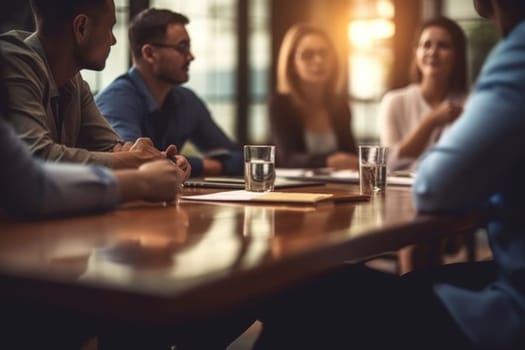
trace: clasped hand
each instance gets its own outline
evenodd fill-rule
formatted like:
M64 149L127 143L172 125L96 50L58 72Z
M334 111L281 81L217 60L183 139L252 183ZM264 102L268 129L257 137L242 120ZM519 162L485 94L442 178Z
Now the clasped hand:
M143 164L152 161L164 159L169 159L183 171L185 181L191 174L191 166L186 157L179 154L176 145L169 145L164 152L156 149L151 139L146 137L140 137L133 143L129 141L121 143L122 142L117 143L113 148L113 152L132 152L138 159L140 164Z

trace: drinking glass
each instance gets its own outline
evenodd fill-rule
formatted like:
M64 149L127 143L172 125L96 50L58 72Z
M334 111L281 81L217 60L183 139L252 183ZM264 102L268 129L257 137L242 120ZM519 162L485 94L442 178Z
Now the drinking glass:
M387 163L388 149L389 148L377 145L359 145L359 174L360 192L363 194L370 194L378 192L383 192L386 190L387 178Z
M245 190L256 192L266 192L274 190L275 174L275 146L271 145L244 145L244 168Z

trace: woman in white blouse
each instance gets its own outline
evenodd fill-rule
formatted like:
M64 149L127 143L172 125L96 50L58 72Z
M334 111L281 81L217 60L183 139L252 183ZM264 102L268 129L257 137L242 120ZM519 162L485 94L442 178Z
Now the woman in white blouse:
M468 89L467 71L466 40L464 32L456 22L444 17L429 20L422 25L416 42L412 67L412 79L413 83L403 88L387 92L381 101L379 113L381 123L380 134L381 143L391 148L389 156L389 171L404 170L417 171L417 159L435 143L448 126L456 120L462 112L462 108Z

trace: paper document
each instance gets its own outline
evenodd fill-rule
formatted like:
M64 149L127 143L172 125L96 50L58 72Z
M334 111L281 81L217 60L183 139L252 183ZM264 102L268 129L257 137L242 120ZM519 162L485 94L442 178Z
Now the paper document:
M351 193L318 193L296 192L251 192L243 190L237 190L235 191L228 191L199 195L184 195L180 197L181 199L203 201L219 201L242 202L271 202L294 203L308 203L312 204L324 201L333 201L338 202L345 201L368 200L370 196Z

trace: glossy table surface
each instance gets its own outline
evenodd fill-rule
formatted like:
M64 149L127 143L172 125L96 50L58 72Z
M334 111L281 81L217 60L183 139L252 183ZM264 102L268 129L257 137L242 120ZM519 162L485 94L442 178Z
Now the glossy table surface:
M460 231L473 225L475 219L467 217L417 216L412 206L410 188L390 186L386 193L374 196L368 201L306 205L213 203L182 201L177 205L156 205L136 203L106 214L30 222L25 222L3 216L0 220L0 284L4 295L12 294L34 300L44 299L46 303L59 305L81 312L88 311L103 316L145 321L184 321L237 307L330 269L347 260L357 261L410 244L434 238L446 232ZM357 185L330 184L316 187L292 188L292 192L358 192ZM204 193L204 189L185 189L185 193Z

